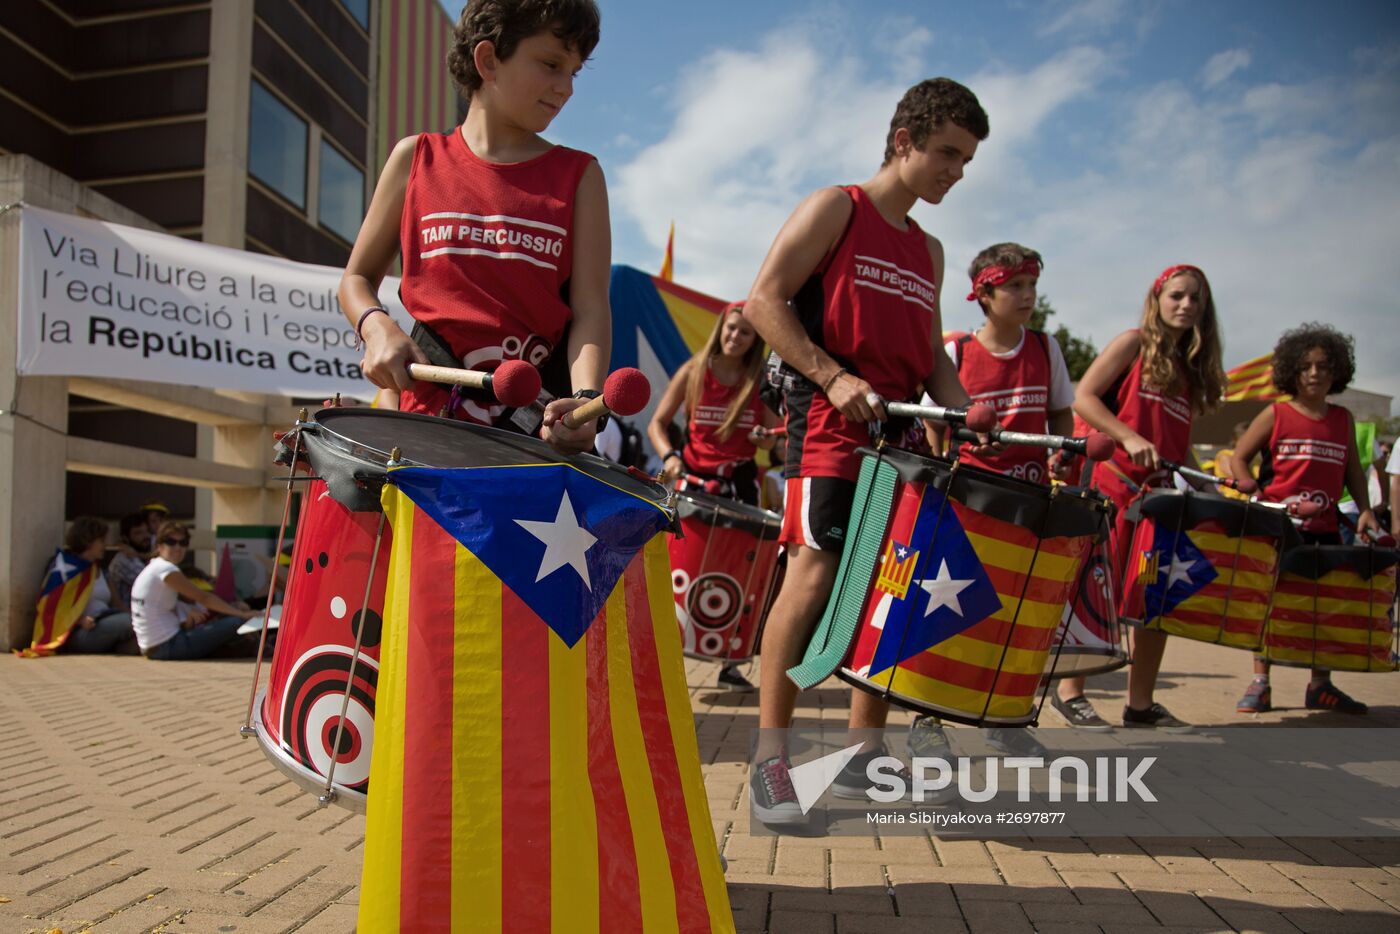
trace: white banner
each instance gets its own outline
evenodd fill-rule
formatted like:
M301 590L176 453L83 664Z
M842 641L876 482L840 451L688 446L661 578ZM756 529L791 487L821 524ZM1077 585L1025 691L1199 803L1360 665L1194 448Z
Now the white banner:
M361 374L353 333L336 298L341 269L291 261L26 206L21 209L18 371L24 375L74 375L135 379L294 396L329 396L338 392L367 399L375 389ZM397 297L398 279L384 279L381 302L407 332L412 322Z

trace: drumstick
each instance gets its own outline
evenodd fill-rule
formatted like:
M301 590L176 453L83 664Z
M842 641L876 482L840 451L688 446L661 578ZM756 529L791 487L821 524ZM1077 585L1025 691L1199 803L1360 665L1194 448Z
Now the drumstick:
M541 388L541 382L538 370L527 362L518 360L503 361L494 371L481 371L412 363L408 365L408 374L415 379L493 392L499 402L508 407L517 408L529 405L537 399Z
M787 436L789 430L784 426L769 428L760 427L754 428L754 434L761 438L781 438Z
M1364 534L1372 544L1387 548L1394 548L1397 544L1396 539L1392 536L1374 529L1368 528ZM1339 517L1357 534L1361 534L1356 521L1348 513L1338 510ZM1310 505L1317 505L1309 501Z
M991 441L1004 444L1033 446L1063 451L1083 456L1092 461L1107 461L1113 454L1115 446L1111 438L1101 432L1093 431L1083 437L1065 436L1011 431L994 426L987 434ZM965 428L953 429L952 436L957 440L978 443L977 433Z
M965 408L915 404L885 401L878 394L869 393L866 400L872 407L883 406L890 416L932 420L955 425L964 425L976 433L986 433L997 425L995 412L992 407L983 403L976 403Z
M601 396L589 400L582 405L566 413L562 420L565 426L571 429L610 413L626 417L641 411L650 399L650 383L640 370L633 368L621 368L607 377Z
M1159 464L1163 467L1179 474L1186 478L1226 487L1247 495L1252 494L1257 490L1257 483L1251 478L1243 478L1237 479L1221 477L1166 459L1159 459Z

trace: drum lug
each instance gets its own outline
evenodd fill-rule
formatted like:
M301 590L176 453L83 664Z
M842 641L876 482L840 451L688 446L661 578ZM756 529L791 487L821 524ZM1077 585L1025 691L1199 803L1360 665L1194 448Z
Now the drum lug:
M243 725L239 727L239 735L244 738L256 736L257 732L256 728L249 725Z
M332 789L318 796L317 800L319 808L324 808L335 802L338 796L336 791Z

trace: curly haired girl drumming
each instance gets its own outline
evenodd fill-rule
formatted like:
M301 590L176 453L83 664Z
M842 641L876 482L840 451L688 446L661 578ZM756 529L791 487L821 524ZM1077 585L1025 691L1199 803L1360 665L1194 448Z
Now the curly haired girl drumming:
M1189 437L1193 414L1208 412L1220 401L1225 383L1217 315L1207 276L1194 265L1173 265L1159 274L1146 295L1139 327L1116 336L1091 365L1076 389L1075 410L1089 425L1111 436L1119 445L1112 459L1093 466L1092 483L1117 506L1113 534L1115 564L1120 571L1125 567L1131 532L1126 526L1123 513L1139 488L1170 485L1170 475L1161 462L1191 460ZM1152 699L1167 634L1154 630L1133 630L1132 665L1129 671L1129 696L1122 715L1123 726L1183 730L1191 728ZM1108 728L1083 696L1081 678L1078 697L1053 699L1054 706L1076 727Z
M1273 382L1279 391L1294 398L1263 409L1250 425L1232 455L1232 468L1239 472L1258 452L1264 455L1259 477L1263 497L1278 502L1313 500L1324 508L1303 523L1301 532L1306 543L1340 545L1338 502L1345 484L1360 508L1357 531L1380 530L1370 506L1368 487L1356 445L1354 419L1349 409L1327 402L1327 396L1344 391L1355 373L1353 340L1326 324L1310 323L1283 333L1273 352ZM1368 708L1334 686L1326 669L1314 668L1305 695L1305 708L1364 714ZM1255 657L1253 680L1237 704L1237 711L1247 714L1272 710L1268 661Z

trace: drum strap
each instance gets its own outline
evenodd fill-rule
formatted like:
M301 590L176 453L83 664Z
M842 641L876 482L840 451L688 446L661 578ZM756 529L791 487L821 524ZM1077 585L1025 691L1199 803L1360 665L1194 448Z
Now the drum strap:
M451 347L433 330L421 321L415 321L410 337L424 353L432 365L453 368L462 368L462 362L452 351Z

